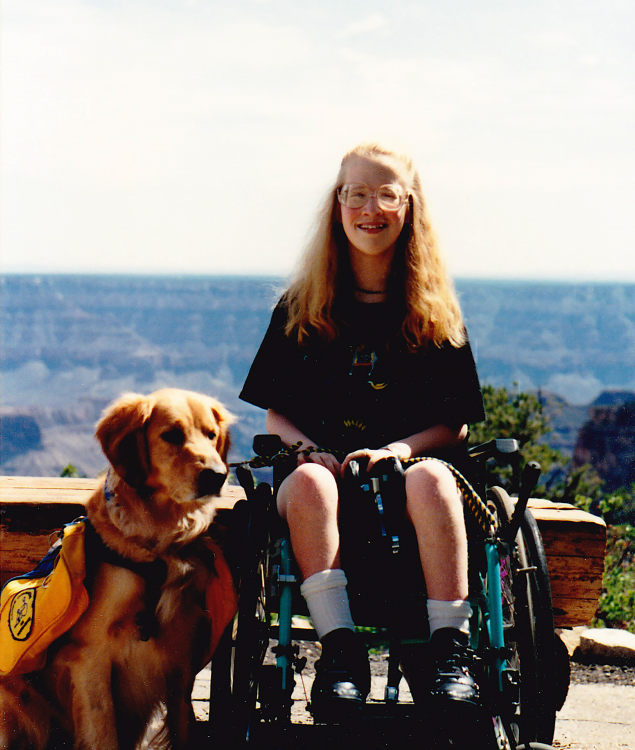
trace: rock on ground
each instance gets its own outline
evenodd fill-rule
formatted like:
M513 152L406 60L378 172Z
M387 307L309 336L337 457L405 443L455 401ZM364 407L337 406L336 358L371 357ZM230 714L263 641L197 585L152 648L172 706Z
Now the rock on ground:
M635 666L635 635L624 630L610 629L587 629L580 634L579 661L602 664L609 664L622 663Z

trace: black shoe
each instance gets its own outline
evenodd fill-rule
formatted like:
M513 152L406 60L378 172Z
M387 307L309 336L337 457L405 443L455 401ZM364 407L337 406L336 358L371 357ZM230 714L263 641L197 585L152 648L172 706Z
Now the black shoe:
M480 707L480 692L475 675L476 667L476 656L470 646L468 635L454 628L442 628L432 634L429 644L429 656L433 660L429 692L431 703L438 705L451 705L447 702L476 708Z
M311 693L311 705L310 709L315 721L319 723L338 723L352 719L361 713L367 696L370 691L370 670L366 648L356 633L348 629L338 629L327 634L322 640L322 656L316 664L316 674Z

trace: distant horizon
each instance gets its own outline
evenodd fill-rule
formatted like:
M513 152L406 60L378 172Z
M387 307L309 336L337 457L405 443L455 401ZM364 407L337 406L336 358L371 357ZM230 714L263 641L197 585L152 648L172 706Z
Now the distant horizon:
M47 276L52 277L121 278L167 278L186 279L209 278L244 279L262 279L283 280L292 278L292 274L284 275L272 273L218 273L204 272L198 273L188 272L146 271L110 271L106 272L98 271L21 271L11 270L9 271L0 271L0 278L7 277L28 277ZM635 286L635 279L630 279L577 277L516 277L476 276L472 275L468 276L457 275L451 277L455 283L478 282L495 283L573 284L595 284L599 285L612 284L617 284L625 286Z

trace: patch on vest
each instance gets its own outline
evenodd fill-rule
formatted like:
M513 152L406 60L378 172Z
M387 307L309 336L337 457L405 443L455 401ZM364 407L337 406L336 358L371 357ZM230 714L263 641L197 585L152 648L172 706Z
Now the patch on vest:
M36 588L31 588L23 591L16 595L11 604L9 616L9 631L11 635L15 640L24 641L29 638L33 629L36 592Z

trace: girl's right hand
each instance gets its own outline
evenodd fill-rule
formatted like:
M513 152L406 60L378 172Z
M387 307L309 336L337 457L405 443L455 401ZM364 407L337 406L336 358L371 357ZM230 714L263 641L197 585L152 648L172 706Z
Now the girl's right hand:
M328 469L336 479L340 477L341 469L341 463L333 454L315 451L308 454L309 455L301 454L298 457L298 466L307 463L313 463L321 465Z
M266 419L268 433L278 435L286 446L290 446L301 442L301 448L316 449L316 443L303 433L284 415L272 409L268 409ZM330 471L337 480L341 469L341 464L333 454L314 451L306 455L302 453L298 454L297 466L307 463L314 463L322 465Z

